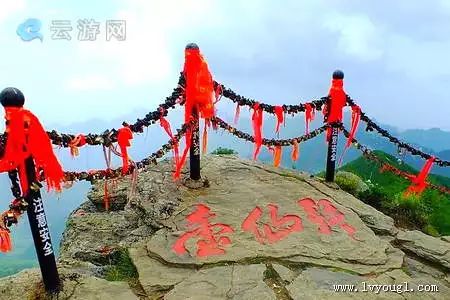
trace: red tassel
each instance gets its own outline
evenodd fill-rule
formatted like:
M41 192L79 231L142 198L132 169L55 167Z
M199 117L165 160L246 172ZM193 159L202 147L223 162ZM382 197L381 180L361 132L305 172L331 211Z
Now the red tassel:
M10 236L10 232L6 229L0 228L0 252L4 253L8 252L12 250L12 245Z
M200 53L199 49L185 49L185 58L184 73L186 80L186 86L185 91L186 95L185 116L190 116L194 107L198 108L198 111L201 118L212 118L214 115L214 102L215 94L213 80L206 61ZM189 119L184 118L187 122Z
M124 127L119 129L118 131L117 140L121 151L122 161L122 173L123 175L127 174L129 167L129 159L130 159L128 155L127 147L131 146L130 140L133 139L133 134L131 130L128 126L124 126Z
M239 103L237 103L235 113L234 120L234 124L237 125L238 123L239 118L240 114L240 107Z
M202 154L206 154L207 153L208 135L208 131L207 131L210 125L210 121L206 119L205 118L203 134L202 139Z
M178 142L176 141L172 132L170 124L164 116L164 111L162 108L160 111L160 125L165 131L171 139L173 142L173 148L174 154L175 166L178 162L179 158L179 153Z
M213 80L206 61L200 53L199 49L194 49L190 48L185 50L185 59L184 70L183 72L186 80L185 95L186 99L185 106L185 124L189 123L194 118L202 118L209 119L213 118L215 114L214 103L215 93ZM174 179L179 179L183 165L184 165L191 143L192 130L189 127L186 131L185 136L186 141L183 153L176 167L174 174ZM198 112L199 116L192 116L194 109Z
M279 133L280 126L284 121L284 111L282 106L275 106L274 111L275 114L277 118L276 130L274 131L277 133Z
M255 146L253 157L254 160L256 160L259 154L263 140L262 135L263 115L263 111L260 107L259 103L257 102L256 102L253 107L254 111L252 117L253 130L254 134Z
M313 107L310 103L306 103L305 106L305 120L306 130L306 134L309 134L309 128L310 122L314 120L315 116L315 107Z
M355 105L352 106L352 110L351 129L346 144L339 160L339 166L343 165L342 164L343 158L347 150L351 145L354 138L356 134L360 120L361 110L359 106Z
M275 146L274 153L274 166L278 168L281 162L282 152L282 147L280 146Z
M35 162L36 170L42 170L46 181L48 190L54 189L61 192L61 183L64 179L64 174L61 166L53 151L51 142L47 134L36 116L26 109L15 107L5 107L5 117L8 122L6 130L8 134L8 138L6 143L4 156L0 161L0 173L19 168L20 184L24 195L28 194L28 184L27 177L25 173L24 160L31 155Z
M84 146L86 143L86 139L84 135L80 134L75 137L74 138L69 144L70 149L70 153L72 157L75 157L79 155L79 149L77 148Z
M351 145L356 133L360 121L361 111L360 107L356 105L353 105L352 108L352 112L351 129L350 134L347 141L346 145L346 149L347 148Z
M435 159L434 157L430 157L426 162L424 166L420 172L417 176L412 177L411 182L412 180L412 185L408 187L407 191L405 193L406 195L415 194L420 195L425 189L427 185L426 179L431 169Z
M297 161L299 157L299 145L296 139L294 139L293 142L292 152L291 157L293 161Z
M332 85L330 89L329 93L331 100L331 104L329 108L327 107L327 111L329 109L329 113L327 112L327 123L329 124L335 122L342 122L342 111L346 103L346 94L343 88L343 79L332 79Z
M219 83L214 90L215 92L215 100L214 104L215 104L220 101L220 100L222 96L222 87Z
M176 164L176 169L174 173L174 178L175 180L179 179L181 174L181 170L185 163L187 156L189 150L191 146L191 142L192 132L190 128L186 130L185 137L185 148L182 155L179 160L177 166Z

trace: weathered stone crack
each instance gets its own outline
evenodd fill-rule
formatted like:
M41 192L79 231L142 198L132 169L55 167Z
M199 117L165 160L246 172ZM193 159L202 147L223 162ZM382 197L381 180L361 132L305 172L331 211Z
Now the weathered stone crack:
M283 280L273 267L271 263L267 263L266 266L266 271L265 271L263 276L263 280L269 288L271 288L274 293L277 300L293 300L293 299L286 288Z

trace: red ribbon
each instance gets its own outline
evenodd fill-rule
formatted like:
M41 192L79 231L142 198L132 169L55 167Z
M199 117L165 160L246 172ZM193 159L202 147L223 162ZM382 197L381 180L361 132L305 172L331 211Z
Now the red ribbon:
M310 103L306 103L305 106L305 120L306 130L306 134L309 134L309 128L310 122L314 120L315 114L315 107L313 107Z
M274 161L274 166L278 168L281 162L282 152L282 147L280 146L275 146L273 159Z
M352 105L352 111L351 128L347 141L342 154L339 161L339 165L342 165L343 158L347 150L351 145L356 133L360 121L361 111L360 107L356 105Z
M253 157L254 160L256 160L259 154L263 140L262 135L263 115L263 111L258 102L256 102L253 107L252 123L253 127L255 146Z
M424 191L427 186L427 184L426 179L431 169L435 159L435 157L430 157L426 162L424 166L418 175L411 178L412 185L410 185L405 193L407 195L413 194L417 194L419 195Z
M0 172L10 171L18 168L22 193L26 196L29 187L24 164L25 159L31 155L35 162L37 172L43 170L48 190L54 189L60 192L61 188L61 183L64 179L64 174L61 166L53 151L52 145L50 140L39 120L36 116L26 109L14 107L5 107L5 117L8 122L6 129L8 136L5 148L4 156L0 160Z
M276 130L276 133L279 133L280 126L284 121L284 111L282 106L275 106L274 111L275 114L277 118Z
M165 131L171 139L173 142L173 147L174 155L175 165L178 163L179 159L179 152L178 141L176 141L172 132L170 123L169 122L164 116L164 110L162 107L160 110L160 125Z
M239 103L237 103L235 113L234 120L234 124L237 125L239 119L240 113L240 107Z
M210 120L205 119L204 126L203 134L202 139L202 154L206 154L207 153L208 135L208 129L210 126Z
M0 252L6 253L12 250L12 245L10 236L10 232L6 229L2 228L0 228Z
M215 114L214 103L214 98L218 96L218 89L214 90L214 83L206 61L200 53L199 49L185 49L185 55L184 74L186 81L185 94L186 98L185 107L185 124L189 123L194 118L198 119L199 118L209 119L213 118ZM179 179L181 172L181 170L186 160L191 143L192 130L188 128L185 134L185 148L182 155L177 164L174 174L174 179ZM194 110L199 114L195 116L193 114Z
M186 95L185 112L185 121L189 120L189 117L192 113L194 107L198 109L198 112L201 118L212 118L214 115L214 102L215 94L213 80L206 61L200 53L199 49L185 49L185 58L184 73L186 80L186 86L185 91Z
M69 143L70 151L72 157L78 156L79 154L78 148L84 146L86 143L86 139L84 135L83 134L79 134Z
M343 88L343 79L332 79L332 84L330 89L329 94L331 98L331 102L330 107L327 107L327 123L329 124L335 122L342 122L342 111L346 103L346 94Z
M129 158L128 154L127 147L131 146L130 140L133 139L133 134L131 130L128 126L124 126L124 127L119 129L118 132L117 138L119 146L121 151L122 161L122 174L124 175L128 172L129 166Z
M297 161L299 157L299 143L294 139L292 147L292 150L291 157L293 161Z

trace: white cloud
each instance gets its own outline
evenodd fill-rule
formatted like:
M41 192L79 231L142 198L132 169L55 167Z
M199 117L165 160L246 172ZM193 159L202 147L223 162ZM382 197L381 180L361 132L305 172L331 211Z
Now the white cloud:
M369 61L378 59L384 54L380 47L381 35L380 29L376 27L366 15L352 15L334 14L327 17L324 22L324 27L333 32L339 34L338 45L339 50L347 54L352 55L364 61Z
M18 12L24 10L26 6L26 1L24 0L12 0L14 1L8 0L0 0L0 24L13 14Z
M112 89L114 85L112 81L107 78L97 74L90 74L92 75L87 75L80 77L75 77L68 80L66 84L66 87L72 90L82 91L91 90L107 90Z
M210 17L214 9L213 1L196 1L194 6L193 1L164 1L158 0L154 1L128 0L123 2L123 9L117 13L117 19L126 21L127 31L126 40L121 42L113 41L98 40L94 43L80 43L78 47L80 57L93 60L97 63L101 63L110 66L104 69L104 77L117 78L126 86L132 86L163 82L180 70L182 66L174 63L172 47L175 37L187 32L187 36L191 35L199 24L207 26L204 20L214 22L214 17ZM180 50L180 59L183 55L182 48Z

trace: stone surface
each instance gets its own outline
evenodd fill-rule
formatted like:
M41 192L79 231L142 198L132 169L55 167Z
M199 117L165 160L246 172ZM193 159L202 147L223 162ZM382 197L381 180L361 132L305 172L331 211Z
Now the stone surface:
M170 220L173 228L164 228L156 232L149 240L147 248L151 255L170 264L176 264L188 266L232 262L244 262L256 259L273 258L290 260L295 256L295 262L316 263L321 265L339 267L346 266L349 270L365 274L402 266L397 263L391 264L396 251L389 251L390 245L376 236L359 217L355 212L343 205L344 199L340 204L332 197L314 188L300 176L290 176L277 169L231 158L223 158L219 160L210 159L203 173L209 178L215 178L206 190L178 190L183 202L175 211L174 215ZM207 205L215 216L210 222L227 224L235 230L229 236L232 245L225 247L225 254L206 257L198 257L196 243L189 240L186 254L178 255L171 248L187 228L186 217L194 211L198 204ZM268 208L271 204L278 206L278 216L295 215L301 218L303 230L289 234L278 242L262 244L258 242L253 233L241 229L242 224L250 212L257 207L262 208L262 216L257 226L263 231L262 223L271 224ZM330 234L321 233L317 224L311 221L308 215L298 202L302 198L312 198L316 203L321 199L328 199L345 217L345 222L356 230L352 237L339 226L332 227ZM343 199L349 195L340 190L334 193Z
M22 300L26 299L49 300L57 299L78 300L137 300L139 299L131 290L126 282L110 282L103 279L92 276L86 276L79 274L60 266L59 271L63 289L58 294L53 297L48 296L45 292L41 279L41 275L39 269L32 269L23 271L13 276L3 278L0 282L0 300Z
M290 294L294 300L301 299L403 299L414 299L418 300L423 299L447 299L450 294L450 290L445 285L430 278L425 277L417 279L412 278L400 270L396 270L384 273L374 277L366 277L358 276L337 271L333 271L315 268L304 270L287 288ZM436 285L439 291L434 293L422 293L418 292L418 284ZM356 289L355 290L343 292L344 291L337 292L334 285L349 285Z
M449 237L435 238L416 232L399 232L392 219L331 184L305 174L239 159L232 156L202 157L202 177L207 180L197 185L185 180L174 182L172 176L173 162L164 161L139 174L134 195L128 195L129 177L118 180L116 189L110 188L111 197L121 203L113 207L115 211L105 212L103 208L103 182L98 182L90 195L91 201L86 202L70 216L61 246L60 271L65 286L58 299L237 299L415 299L449 299L450 278L448 269ZM46 299L37 297L42 291L39 271L31 270L0 280L0 299ZM406 282L412 287L420 283L438 285L440 293L377 293L371 292L337 293L332 290L334 284L354 284L361 289L362 284L390 284ZM104 280L106 272L116 263L122 248L127 248L132 263L136 267L138 278L134 275L128 282L109 282ZM218 250L209 240L210 250L223 251L209 256L199 250L208 245L207 238L211 233L219 244ZM233 232L219 233L225 226L197 227L205 219L211 224L223 224L231 227ZM193 218L193 211L208 208L213 215ZM180 243L175 247L179 238L184 236L190 231L193 239L186 239L186 253ZM242 223L251 215L255 216L255 222ZM298 219L300 226L288 233ZM24 287L30 295L25 295L17 286ZM182 173L186 179L188 173L185 168ZM188 215L193 223L187 221Z
M81 215L75 213L70 217L61 242L60 258L63 260L73 259L83 261L88 261L100 265L107 264L118 248L120 242L129 237L131 232L139 227L139 223L136 214L132 211L122 211L103 213L88 212L88 210Z
M399 230L394 225L394 221L391 217L387 216L353 196L347 193L344 193L338 189L327 183L315 179L305 178L305 179L311 187L334 199L338 203L350 209L357 214L362 221L371 229L378 234L389 235L395 236Z
M165 300L181 300L192 299L199 300L240 299L244 300L263 299L265 300L276 299L274 293L266 284L263 280L263 274L266 269L264 265L258 264L259 265L238 266L230 266L216 267L200 270L179 284L165 296Z
M444 236L440 238L442 239L442 240L450 243L450 236Z
M187 268L176 268L165 265L149 257L145 248L137 245L129 249L131 259L136 267L139 274L139 280L143 288L148 295L171 290L177 284L181 282L195 273L195 270Z
M403 249L411 252L418 256L423 258L434 263L436 263L449 270L450 270L450 244L447 242L437 238L432 237L421 232L416 230L414 231L400 231L397 235L396 243Z

